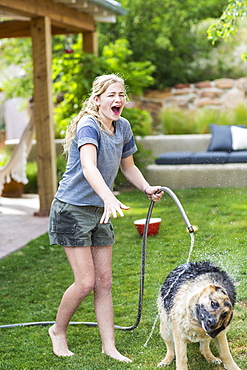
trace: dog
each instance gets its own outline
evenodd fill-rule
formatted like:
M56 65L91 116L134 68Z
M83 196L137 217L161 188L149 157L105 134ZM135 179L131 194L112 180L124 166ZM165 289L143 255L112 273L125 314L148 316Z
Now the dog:
M200 342L200 351L209 363L218 364L222 363L227 370L241 370L234 361L230 353L226 335L232 318L236 295L234 285L227 273L208 261L202 262L187 263L179 266L170 273L162 285L158 299L158 308L160 316L160 333L166 344L167 350L166 356L158 365L159 367L167 365L171 363L176 357L176 370L188 370L187 359L187 342ZM210 350L210 342L212 337L219 352L220 358L215 357Z

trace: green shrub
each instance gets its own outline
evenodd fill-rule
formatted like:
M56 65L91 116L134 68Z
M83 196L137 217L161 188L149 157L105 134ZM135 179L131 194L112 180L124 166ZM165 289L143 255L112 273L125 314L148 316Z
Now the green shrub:
M214 123L222 125L232 125L234 124L247 126L247 107L244 105L240 105L233 109L221 110L215 109L203 108L196 110L182 110L178 108L173 108L165 109L161 112L160 117L160 133L165 134L204 134L210 132L210 124Z
M28 162L26 166L26 174L28 179L28 183L24 186L24 193L31 193L33 194L38 193L38 188L37 175L38 171L37 162L33 161L35 162ZM57 174L57 182L59 183L65 170L66 166L66 161L65 156L61 155L56 158Z
M63 154L59 155L56 159L57 173L57 178L58 184L61 179L62 179L62 175L64 174L66 167L66 163L67 163L65 155L61 155Z
M151 114L147 111L142 110L135 108L125 108L123 111L122 116L128 120L130 122L134 136L143 136L150 135L152 132L152 122L153 122Z
M27 193L34 194L38 192L37 171L38 173L37 162L28 162L26 166L26 174L28 181L28 182L24 187L24 193Z

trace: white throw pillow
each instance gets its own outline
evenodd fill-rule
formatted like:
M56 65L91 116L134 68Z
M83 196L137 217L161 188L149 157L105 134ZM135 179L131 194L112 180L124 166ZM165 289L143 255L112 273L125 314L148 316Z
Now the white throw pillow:
M235 150L247 150L247 129L238 127L236 126L231 126L230 129L231 129L232 141L232 149Z

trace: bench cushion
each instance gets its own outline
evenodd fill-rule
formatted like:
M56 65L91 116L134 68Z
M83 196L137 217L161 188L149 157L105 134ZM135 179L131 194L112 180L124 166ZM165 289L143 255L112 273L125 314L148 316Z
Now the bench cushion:
M232 137L232 129L231 131L232 126L240 128L244 128L246 126L240 125L223 125L211 124L210 127L210 131L212 135L212 137L207 150L210 151L223 151L230 152L234 150L233 146Z
M245 151L237 151L229 153L228 158L228 163L247 163L247 150Z
M208 147L208 151L225 151L229 152L232 151L232 142L231 131L230 126L225 126L213 124L211 124L210 127L210 131L212 135L212 137Z
M160 154L158 158L156 158L155 163L158 164L167 164L171 165L180 164L190 164L192 159L192 156L196 153L192 152L186 151L184 151L179 152L168 152Z
M189 164L222 164L228 162L228 155L231 153L225 152L212 152L204 151L196 153L187 151L182 152L170 152L162 153L155 161L156 164L162 165ZM247 150L246 153L247 156ZM243 158L243 153L242 156ZM233 159L234 161L234 156Z
M191 163L194 164L220 164L227 163L228 157L229 152L221 152L217 151L213 152L207 151L203 151L201 152L195 153L192 159Z
M233 126L229 129L231 129L232 143L232 147L234 151L241 150L247 150L247 129L235 126Z

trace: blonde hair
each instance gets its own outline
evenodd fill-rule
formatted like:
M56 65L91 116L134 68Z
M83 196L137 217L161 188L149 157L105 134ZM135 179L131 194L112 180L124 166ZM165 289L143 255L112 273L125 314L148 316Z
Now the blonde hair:
M64 152L68 152L70 145L76 134L77 125L81 118L86 115L91 115L96 121L99 125L101 129L106 130L107 129L101 120L98 111L99 108L94 98L97 96L99 96L106 91L109 86L114 83L121 83L125 90L125 84L123 79L117 75L112 74L105 75L99 76L94 80L92 88L91 94L88 99L84 102L81 110L77 116L72 120L66 131L65 139L63 141Z

